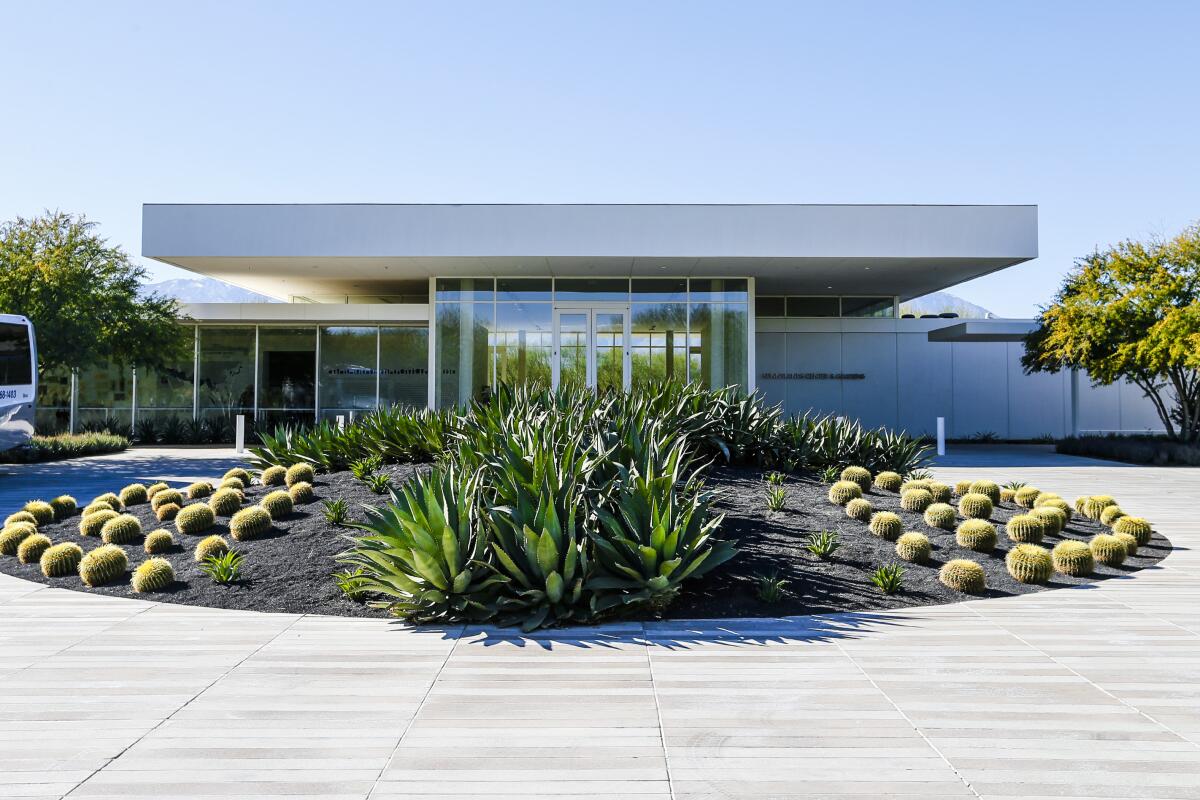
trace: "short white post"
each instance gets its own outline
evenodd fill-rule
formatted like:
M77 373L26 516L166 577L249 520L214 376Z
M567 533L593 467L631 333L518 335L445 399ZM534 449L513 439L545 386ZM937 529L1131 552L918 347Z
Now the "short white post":
M338 430L344 430L346 425L346 417L343 415L336 415L336 423Z
M937 417L937 456L944 456L946 452L945 447L945 417Z
M236 414L235 433L235 451L242 454L245 450L245 414Z

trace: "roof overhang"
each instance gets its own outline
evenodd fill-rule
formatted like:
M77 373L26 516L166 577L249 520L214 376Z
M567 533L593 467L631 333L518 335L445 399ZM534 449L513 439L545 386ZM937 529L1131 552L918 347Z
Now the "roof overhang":
M967 320L951 325L929 331L927 335L929 342L1012 342L1023 341L1027 335L1037 328L1037 322L1030 320L1008 319L985 319L981 320Z
M1037 257L1037 206L795 205L241 205L147 204L143 209L142 255L278 298L298 294L385 292L389 283L433 276L679 276L749 276L757 278L759 293L829 293L898 295L906 300Z

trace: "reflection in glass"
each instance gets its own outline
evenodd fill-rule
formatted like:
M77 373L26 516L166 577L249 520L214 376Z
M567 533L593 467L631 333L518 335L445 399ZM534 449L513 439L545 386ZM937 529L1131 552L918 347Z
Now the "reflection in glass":
M385 326L380 328L380 405L398 404L415 407L423 407L427 404L428 390L428 327L412 327Z
M462 301L466 300L483 301L493 300L495 279L491 278L438 278L435 283L436 301Z
M559 340L559 359L560 363L559 388L581 389L587 385L587 359L588 313L561 313L558 318Z
M552 297L552 290L553 282L551 278L498 278L497 283L497 300L503 302L549 301Z
M553 310L549 303L496 303L497 320L493 343L496 366L496 384L526 385L548 388L551 383L552 323Z
M687 278L632 278L632 299L634 303L655 301L668 302L685 302L687 298Z
M686 380L686 334L687 328L686 303L638 303L634 302L631 307L631 340L632 386L638 388L675 380L682 382Z
M841 311L843 317L874 318L889 318L894 316L894 303L892 297L841 297Z
M749 283L743 278L713 278L709 279L690 279L690 299L694 302L714 302L718 301L735 302L745 302L748 297L747 288Z
M628 278L560 278L555 280L555 301L583 300L592 301L614 301L625 302L629 300L630 283Z
M199 410L202 417L222 417L228 419L237 414L252 415L254 405L254 391L255 331L253 327L211 327L201 326L199 330L199 361L198 390Z
M757 317L785 317L785 297L757 296L755 300L755 313Z
M77 426L100 423L110 421L121 429L127 428L132 425L132 372L131 368L102 364L80 369L78 373Z
M490 333L493 327L493 303L442 303L437 304L436 371L436 390L437 406L442 407L462 405L491 391L492 377L489 349Z
M709 389L737 385L745 389L747 381L747 349L748 337L746 304L693 304L691 312L689 343L689 367L690 379Z
M624 342L625 314L617 312L602 312L596 311L595 317L596 369L596 386L602 390L607 389L620 390L624 389Z
M38 380L35 425L38 434L47 435L65 431L70 427L70 371L63 366L39 372Z
M316 328L280 328L263 326L259 330L259 362L258 417L269 425L311 422L314 417L316 362Z
M320 330L320 391L321 417L333 418L340 415L350 419L356 414L374 408L376 399L376 356L378 328L362 326L358 327L325 327Z
M799 297L787 297L786 302L786 313L788 317L838 317L840 313L839 298L835 296L801 296Z

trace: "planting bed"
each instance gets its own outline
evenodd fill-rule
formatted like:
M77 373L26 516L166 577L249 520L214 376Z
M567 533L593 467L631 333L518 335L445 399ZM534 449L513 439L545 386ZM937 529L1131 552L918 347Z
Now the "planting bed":
M784 484L787 499L783 511L769 512L766 503L766 486L759 468L714 468L708 485L720 494L716 510L727 515L719 535L734 543L740 555L702 578L688 582L666 615L676 618L705 618L774 616L905 607L1047 590L1125 574L1158 562L1169 552L1170 544L1158 534L1120 567L1097 566L1092 578L1073 578L1056 574L1046 586L1020 584L1007 574L1003 556L1012 545L1003 533L1003 522L1026 510L1009 503L998 506L992 518L1000 537L994 554L984 555L956 546L954 533L926 526L921 514L902 511L897 494L873 490L866 495L876 509L896 512L903 518L906 530L923 532L933 544L932 559L924 566L899 561L893 543L871 536L865 523L853 520L827 499L828 486L809 476L790 476ZM330 575L340 568L332 558L350 545L344 537L354 531L327 523L320 500L343 498L351 505L351 520L363 520L362 505L385 502L345 471L316 477L315 500L281 521L262 539L235 543L229 535L228 518L220 517L215 528L193 536L179 534L172 523L158 523L146 503L127 510L140 519L145 533L163 526L174 533L178 546L164 556L172 563L178 580L168 591L135 596L126 577L113 584L88 590L77 576L45 579L36 564L23 565L14 557L0 557L0 572L62 588L221 608L353 616L383 616L382 612L344 598ZM230 586L214 584L191 557L197 540L216 532L245 554L241 581ZM937 581L938 568L952 558L969 558L983 565L989 588L981 595L967 595L948 589ZM89 550L101 544L97 538L79 536L77 515L39 528L55 542L72 541ZM819 560L803 547L808 532L837 530L842 544L831 560ZM869 580L874 568L896 562L904 567L903 589L895 595L884 595ZM1043 544L1049 548L1064 538L1086 541L1107 528L1076 515L1062 535L1048 535ZM787 581L781 600L768 604L757 598L758 578L773 573ZM132 569L148 558L140 544L124 545ZM397 485L422 467L400 466L386 469ZM273 487L253 486L246 491L249 506ZM0 509L4 516L17 509Z

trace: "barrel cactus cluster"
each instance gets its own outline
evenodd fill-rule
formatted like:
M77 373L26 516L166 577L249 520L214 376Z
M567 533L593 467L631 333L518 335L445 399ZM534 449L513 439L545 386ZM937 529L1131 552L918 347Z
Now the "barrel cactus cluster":
M128 514L121 514L110 519L102 526L100 534L104 544L132 544L142 540L142 527L140 522L135 516Z
M1135 538L1140 547L1149 543L1152 533L1151 524L1146 520L1139 517L1123 516L1116 520L1113 526L1114 533L1131 535Z
M870 501L864 498L855 498L846 503L845 510L846 515L852 519L862 522L868 522L873 514L874 509Z
M1102 533L1095 536L1091 539L1088 545L1096 562L1111 567L1120 566L1125 560L1127 556L1127 549L1120 539L1116 535Z
M924 519L927 525L931 527L947 530L953 530L957 519L957 514L954 507L944 502L938 502L929 506L924 513Z
M831 503L843 506L853 499L862 497L862 488L856 483L851 481L839 480L831 485L828 491L828 498Z
M1054 567L1050 552L1044 548L1034 544L1018 544L1009 551L1006 557L1006 568L1010 575L1020 583L1029 584L1043 584L1048 582L1053 575Z
M208 505L217 516L231 516L241 508L243 500L242 494L239 490L231 488L224 488L216 491L208 500Z
M987 520L991 518L994 508L994 503L986 494L973 492L969 492L960 498L958 509L960 514L966 518Z
M123 576L128 567L128 557L122 548L113 544L104 544L89 552L84 555L78 566L79 575L84 584L89 587L95 587L111 583Z
M241 510L234 515L230 521L230 532L235 540L244 541L259 538L271 528L273 517L264 507L253 506Z
M223 482L230 480L238 480L243 489L250 487L253 481L251 474L246 469L240 468L232 468L224 473L222 477Z
M877 537L889 541L896 541L903 532L903 520L894 512L881 511L875 513L870 519L868 526L870 532Z
M215 524L216 518L212 509L204 503L194 503L180 510L175 519L175 526L179 533L192 535L201 533L211 528Z
M857 484L863 492L868 492L872 485L872 476L869 470L859 466L848 466L841 473L839 478L843 481L849 481Z
M288 467L285 473L285 486L290 487L299 482L313 483L315 479L315 471L312 465L301 462Z
M927 488L912 488L901 493L900 505L904 510L912 512L923 512L932 504L934 500L933 496Z
M23 539L18 546L16 554L21 564L34 564L39 562L42 556L53 544L49 537L43 534L37 533Z
M994 482L989 480L979 480L971 483L969 489L969 494L981 494L987 497L991 501L993 505L1000 503L1000 486Z
M875 488L883 491L894 492L898 492L903 482L902 476L895 472L889 471L883 471L875 475L873 482Z
M1018 543L1040 544L1046 533L1045 525L1040 518L1032 514L1020 514L1010 518L1005 527L1008 538L1012 541Z
M83 536L100 536L104 525L111 520L121 515L107 506L90 514L85 514L81 519L79 523L79 533Z
M263 470L260 474L259 479L262 486L281 486L285 484L287 470L281 466L272 466Z
M37 534L37 528L35 524L25 521L18 521L5 526L0 532L0 555L14 556L23 541L29 537Z
M77 574L78 568L84 554L82 548L71 541L53 545L44 550L39 559L40 568L45 577L64 577Z
M201 563L210 557L218 557L228 552L230 548L228 542L224 537L217 535L210 535L199 541L195 547L193 555L196 562Z
M136 483L125 486L122 488L118 496L124 506L129 506L143 504L148 502L148 494L147 487L142 484Z
M315 496L312 484L307 482L302 481L294 484L288 489L289 496L293 499L293 503L297 505L311 503Z
M173 536L168 530L159 528L146 535L143 546L146 553L150 555L155 555L165 553L171 551L175 545L175 541Z
M1035 487L1029 486L1024 486L1014 491L1013 498L1013 502L1022 507L1028 509L1034 508L1041 493L1041 491Z
M173 567L167 559L160 557L153 557L139 565L134 571L131 578L131 585L134 592L141 593L156 592L164 590L176 581Z
M1051 552L1054 569L1063 574L1074 577L1085 577L1093 573L1095 560L1089 545L1075 540L1064 540L1055 546Z
M927 536L918 532L908 532L901 535L896 541L895 551L900 558L911 563L924 564L929 560L932 552L932 545Z
M151 499L151 508L156 511L164 505L171 504L181 507L184 503L184 498L182 493L174 489L166 488L157 492Z
M974 561L966 559L954 559L945 563L939 572L939 579L941 583L949 588L963 593L974 594L982 592L986 589L986 575L982 566Z
M997 541L997 533L994 525L985 520L975 519L969 519L960 524L956 531L956 543L960 546L973 551L983 553L991 553L995 548Z
M269 514L272 520L282 519L292 513L294 504L288 492L284 490L277 490L269 493L260 500L259 506ZM856 490L857 485L851 484Z
M45 501L37 500L27 502L22 510L34 517L37 526L41 526L51 524L55 519L55 508Z
M74 497L67 495L60 495L48 501L54 512L56 520L62 520L74 514L77 509L77 503Z

